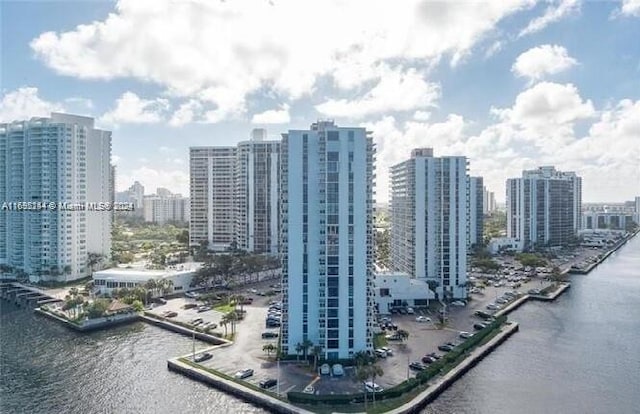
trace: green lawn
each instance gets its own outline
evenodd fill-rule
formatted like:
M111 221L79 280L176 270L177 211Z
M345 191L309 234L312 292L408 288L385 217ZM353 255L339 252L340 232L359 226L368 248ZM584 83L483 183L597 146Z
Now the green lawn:
M225 314L235 310L235 309L234 305L230 304L223 304L225 305L220 305L213 308L213 309L217 311Z

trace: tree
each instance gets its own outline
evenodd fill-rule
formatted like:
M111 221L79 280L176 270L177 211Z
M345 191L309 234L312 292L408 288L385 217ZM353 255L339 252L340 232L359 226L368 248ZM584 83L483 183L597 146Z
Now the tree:
M409 333L408 331L403 329L399 329L397 332L398 335L403 342L407 340L408 339L410 334Z
M356 376L357 380L362 382L364 391L364 410L366 413L367 409L367 395L368 391L367 390L366 383L369 377L370 377L369 367L370 366L367 365L363 366L359 366L356 371Z
M312 354L314 357L314 371L318 370L317 369L317 365L318 359L321 354L323 350L322 346L316 345L312 347Z
M226 339L227 335L227 326L230 322L229 314L224 314L226 315L223 315L220 321L220 326L221 324L224 328L225 333L224 335Z
M265 344L262 349L267 352L267 355L270 356L270 353L275 351L276 349L276 347L271 343L267 344Z
M303 356L306 361L308 353L309 348L313 346L313 342L306 338L305 338L302 343L303 351Z
M297 356L297 360L299 361L300 354L304 349L303 344L299 342L295 344L295 349Z
M371 375L373 384L375 384L375 381L376 377L384 376L384 372L380 366L375 364L373 364L368 366L369 374ZM375 407L375 389L372 395L373 406L374 405Z
M154 279L150 279L146 282L145 282L144 286L148 291L152 292L152 296L158 288L158 284L156 280Z

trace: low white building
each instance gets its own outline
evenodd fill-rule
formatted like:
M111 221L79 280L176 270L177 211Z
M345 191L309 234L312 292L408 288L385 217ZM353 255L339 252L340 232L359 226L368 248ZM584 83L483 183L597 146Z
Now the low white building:
M96 290L101 294L111 294L113 290L125 288L132 289L139 285L144 286L150 279L159 280L167 279L172 281L173 285L173 291L169 294L185 292L191 289L190 285L193 277L197 271L202 265L202 263L192 262L172 265L163 270L150 270L143 267L118 267L97 271L93 273L93 279ZM161 296L161 293L156 292L155 296Z
M375 298L377 310L381 314L389 314L391 309L405 307L427 307L430 300L435 299L435 294L430 290L426 281L410 277L407 273L397 272L376 273L374 279Z
M489 249L490 253L494 255L502 251L509 251L522 252L524 245L523 241L514 238L506 237L499 237L497 238L492 238L489 243Z

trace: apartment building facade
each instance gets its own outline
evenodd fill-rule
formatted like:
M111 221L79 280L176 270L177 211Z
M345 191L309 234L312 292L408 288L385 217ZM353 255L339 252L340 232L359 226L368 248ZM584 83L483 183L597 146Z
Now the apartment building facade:
M375 146L365 128L351 128L337 127L331 120L312 124L310 130L291 130L283 136L281 151L281 248L283 264L283 312L282 349L285 354L295 354L297 344L308 340L321 348L321 357L329 359L350 358L355 352L372 349L372 328L374 300L373 284L373 208L374 162Z

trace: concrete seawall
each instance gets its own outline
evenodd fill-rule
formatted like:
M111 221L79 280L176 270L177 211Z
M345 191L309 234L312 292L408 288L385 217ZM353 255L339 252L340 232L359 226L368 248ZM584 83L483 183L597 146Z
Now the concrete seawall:
M454 383L458 379L478 363L512 335L519 330L519 325L512 321L506 328L490 340L485 344L473 350L470 355L458 365L439 379L425 390L409 402L395 409L388 411L388 413L397 414L419 413L424 407Z
M176 333L190 337L194 336L194 331L179 325L166 321L150 317L140 314L139 319L145 322ZM211 335L196 331L195 332L195 338L201 341L216 345L230 344L231 342L221 338Z
M138 321L139 319L137 314L123 315L115 315L111 317L92 320L88 323L82 324L77 324L52 313L43 310L37 307L34 312L39 315L44 316L59 322L71 329L81 332L85 332L103 329L118 325L130 323Z
M573 267L567 270L567 273L572 274L578 274L585 275L589 273L611 255L623 246L640 232L639 230L624 239L617 244L611 249L604 254L595 262L590 264L590 265L583 269L582 268L578 269L573 268Z
M168 369L209 385L219 390L239 398L247 402L275 413L288 414L302 413L305 414L312 414L312 412L287 403L264 393L256 391L242 385L210 373L204 370L193 367L176 359L168 360Z

